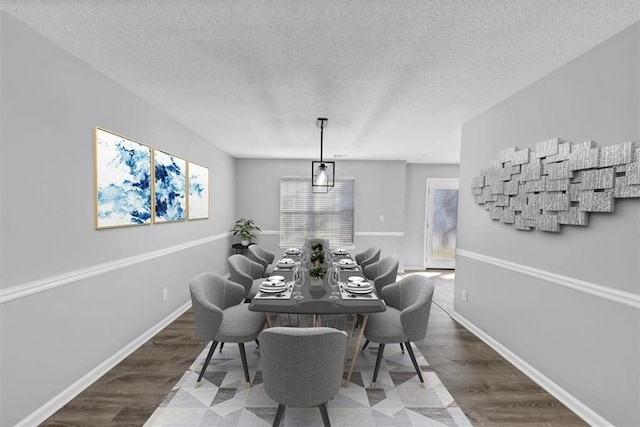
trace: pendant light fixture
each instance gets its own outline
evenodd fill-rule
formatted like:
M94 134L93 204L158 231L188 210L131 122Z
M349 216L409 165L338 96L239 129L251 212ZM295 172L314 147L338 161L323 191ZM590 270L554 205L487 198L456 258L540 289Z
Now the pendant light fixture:
M320 161L312 161L312 191L315 193L327 193L334 187L335 175L335 162L323 160L323 134L324 128L326 128L328 124L328 118L317 118L316 126L320 128L321 132L320 137Z

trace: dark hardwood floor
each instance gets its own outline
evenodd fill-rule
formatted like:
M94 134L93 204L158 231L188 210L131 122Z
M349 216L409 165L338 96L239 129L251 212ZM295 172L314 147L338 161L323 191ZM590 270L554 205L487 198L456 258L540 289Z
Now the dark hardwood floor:
M587 425L584 422L480 340L449 317L444 311L434 304L432 308L427 336L418 346L453 397L468 417L474 426L555 426L562 427ZM195 334L193 312L189 310L44 422L43 426L142 426L205 346Z

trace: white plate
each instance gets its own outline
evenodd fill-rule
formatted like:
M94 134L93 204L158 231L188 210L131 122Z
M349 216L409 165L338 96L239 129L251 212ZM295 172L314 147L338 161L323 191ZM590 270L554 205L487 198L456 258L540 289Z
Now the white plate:
M356 262L352 260L348 259L341 259L339 262L340 265L356 265Z
M261 287L281 287L285 286L285 283L282 281L274 281L266 280L262 282Z
M278 263L291 264L295 263L294 262L294 260L290 258L283 258L279 260Z
M290 248L286 250L285 253L290 254L297 254L301 252L302 251L298 248Z
M348 252L344 249L334 249L332 252L335 254L345 254Z
M367 294L372 292L373 290L373 288L362 289L358 289L348 288L347 286L346 290L347 292L355 294Z
M347 279L351 282L364 282L365 280L365 278L360 276L351 276Z
M370 283L366 282L350 282L346 284L346 287L350 289L359 289L372 288L372 286Z
M262 292L267 293L279 293L283 292L287 290L287 287L285 286L280 288L272 287L262 287L262 286L258 289Z
M272 276L268 277L268 280L272 282L279 282L284 281L285 277L283 276L277 275Z

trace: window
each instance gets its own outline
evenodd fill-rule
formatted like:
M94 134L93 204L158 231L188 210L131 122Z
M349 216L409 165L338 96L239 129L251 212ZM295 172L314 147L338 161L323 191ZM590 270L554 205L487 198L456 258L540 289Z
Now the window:
M327 193L312 193L310 178L284 177L281 179L280 228L280 245L289 246L301 245L307 237L316 237L328 239L332 246L349 246L354 244L354 179L336 179L334 188Z

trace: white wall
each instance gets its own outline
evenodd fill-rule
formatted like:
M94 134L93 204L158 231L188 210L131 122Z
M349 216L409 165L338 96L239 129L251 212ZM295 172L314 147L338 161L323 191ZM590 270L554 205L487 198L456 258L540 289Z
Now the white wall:
M594 140L600 147L632 140L640 144L640 65L640 24L636 24L465 124L462 130L462 155L461 159L455 309L459 316L525 364L576 410L598 425L606 421L619 426L640 425L640 199L616 200L615 213L591 214L588 227L563 226L562 233L522 232L490 219L484 208L475 204L470 190L472 178L499 156L500 150L516 145L520 148L534 148L537 142L556 137L575 142ZM469 291L468 303L460 299L462 289Z
M165 319L180 312L189 301L188 278L202 271L226 272L231 240L227 233L235 218L235 160L174 121L15 19L2 12L2 149L1 270L0 299L2 348L0 424L8 426L16 423L47 405L51 407L68 397L70 386ZM102 230L94 230L94 153L93 128L97 125L209 167L211 176L210 218L206 220ZM168 289L168 301L161 301L161 289Z

